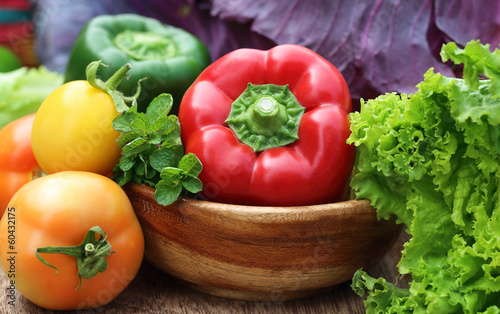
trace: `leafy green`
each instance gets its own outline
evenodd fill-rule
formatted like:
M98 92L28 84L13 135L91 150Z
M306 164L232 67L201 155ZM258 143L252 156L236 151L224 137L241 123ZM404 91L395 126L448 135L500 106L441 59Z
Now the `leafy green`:
M202 182L197 176L201 173L202 165L196 155L189 153L182 158L179 163L178 168L172 167L165 167L161 172L160 176L162 179L156 186L156 190L155 197L158 203L163 204L169 204L176 200L182 192L183 188L189 192L196 193L202 190Z
M161 94L152 101L144 113L137 111L137 103L115 118L113 122L114 129L121 132L117 142L122 149L122 155L113 172L113 179L121 186L131 182L150 185L156 188L155 199L160 205L168 205L174 202L183 192L194 194L202 190L202 183L197 177L202 169L202 165L198 158L193 154L184 155L184 150L180 138L180 124L176 115L168 115L172 107L172 98L170 94Z
M0 73L0 128L12 121L23 116L36 112L41 104L47 96L63 83L63 79L61 75L57 73L49 71L45 67L41 66L37 68L31 68L23 67L10 72Z
M360 270L354 275L352 287L361 297L369 290L365 304L368 313L500 313L500 85L500 51L491 52L488 45L483 45L478 41L470 41L463 50L452 43L444 46L441 53L443 61L450 60L457 64L464 63L464 78L448 78L430 69L414 94L408 95L386 94L362 103L361 111L350 115L352 133L348 141L357 147L357 158L354 176L351 183L357 198L370 199L380 219L387 219L394 215L399 223L404 223L411 238L405 245L398 266L400 274L410 274L412 278L409 289L399 288L381 278L373 279Z

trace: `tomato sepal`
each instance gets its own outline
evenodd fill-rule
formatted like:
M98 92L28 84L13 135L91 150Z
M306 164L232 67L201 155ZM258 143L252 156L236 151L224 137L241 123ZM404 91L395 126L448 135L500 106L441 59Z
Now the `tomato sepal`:
M116 109L120 114L128 111L132 108L138 108L137 99L141 92L141 82L147 78L145 77L137 81L137 88L135 94L131 96L125 96L121 91L117 90L118 85L126 78L131 67L131 63L126 63L120 68L107 80L105 82L98 78L97 77L97 72L101 66L108 67L110 66L105 64L100 60L98 61L94 61L89 64L86 69L86 77L90 85L110 95L114 102ZM129 108L127 102L131 104Z
M77 259L79 285L74 289L77 290L81 287L82 282L82 278L89 279L102 272L106 271L107 267L106 257L116 252L117 251L111 251L111 244L106 240L107 236L99 226L95 226L90 228L81 244L76 246L64 247L46 247L38 248L35 253L38 259L46 265L55 269L57 274L58 270L56 266L52 265L40 256L40 253L59 254L63 254L71 256ZM98 240L96 234L100 236Z

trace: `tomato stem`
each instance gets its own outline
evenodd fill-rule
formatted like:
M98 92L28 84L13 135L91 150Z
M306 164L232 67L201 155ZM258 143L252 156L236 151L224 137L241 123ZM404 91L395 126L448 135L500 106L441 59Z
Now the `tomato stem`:
M119 69L105 82L105 86L109 89L112 90L116 90L119 84L128 76L128 72L131 68L131 63L127 63L124 65Z
M95 226L90 228L81 244L79 245L67 247L43 247L36 250L35 254L39 260L48 266L54 268L57 274L58 270L57 267L53 266L40 256L40 253L59 254L65 254L73 257L77 260L79 283L78 287L74 290L80 289L82 282L82 278L86 279L90 279L100 272L104 272L107 268L107 264L106 257L116 252L117 251L111 251L111 244L106 240L107 236L106 235L99 226Z
M128 72L131 68L131 64L127 63L119 69L105 82L97 78L97 71L102 66L109 67L105 64L101 60L92 62L87 66L86 71L87 80L91 86L104 92L111 96L118 112L122 113L130 110L126 103L130 103L134 106L137 106L137 99L141 92L141 82L147 78L143 78L137 81L137 89L135 94L131 96L126 96L117 89L120 83L128 76Z
M95 246L91 243L89 243L85 245L85 252L86 256L88 256L94 254L95 250Z

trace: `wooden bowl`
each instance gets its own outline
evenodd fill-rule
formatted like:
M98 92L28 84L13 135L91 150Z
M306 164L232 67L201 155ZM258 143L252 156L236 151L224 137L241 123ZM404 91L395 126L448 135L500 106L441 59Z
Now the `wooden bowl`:
M371 267L387 253L400 235L401 227L393 221L378 221L374 210L367 200L352 200L324 205L289 207L268 207L232 205L182 198L170 206L159 206L154 199L154 189L144 185L133 184L125 187L143 229L145 237L145 258L156 267L195 289L213 295L243 300L258 300L277 301L307 297L330 290L340 283L350 280L357 269Z

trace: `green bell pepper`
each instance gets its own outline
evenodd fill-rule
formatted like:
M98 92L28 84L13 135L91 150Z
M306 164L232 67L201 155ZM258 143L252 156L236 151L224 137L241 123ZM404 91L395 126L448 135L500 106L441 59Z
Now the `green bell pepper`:
M17 69L21 67L22 65L20 58L10 49L4 46L0 46L0 73L9 72Z
M64 82L85 79L87 65L93 61L101 60L110 67L100 69L101 78L106 80L125 63L130 63L129 79L121 82L118 89L126 95L135 94L138 80L148 78L141 83L141 93L138 99L139 111L144 111L148 104L157 96L162 93L168 93L172 95L174 102L172 113L177 113L179 104L184 93L201 72L210 64L211 60L207 47L195 36L179 28L164 24L155 19L133 14L119 14L117 15L103 15L95 17L86 24L78 35L69 58L64 77Z

